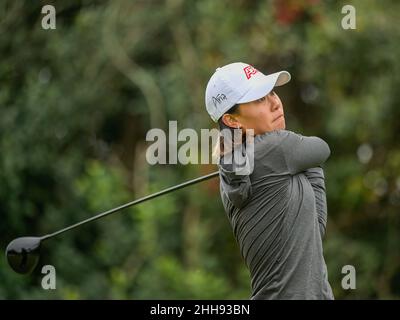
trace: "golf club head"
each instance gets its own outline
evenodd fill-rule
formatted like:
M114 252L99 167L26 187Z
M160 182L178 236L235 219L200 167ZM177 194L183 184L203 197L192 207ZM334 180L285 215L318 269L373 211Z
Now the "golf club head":
M41 238L37 237L22 237L16 239L9 243L6 249L6 254L7 260L11 268L16 272L22 274L28 274L32 272L36 266L39 260L40 252Z

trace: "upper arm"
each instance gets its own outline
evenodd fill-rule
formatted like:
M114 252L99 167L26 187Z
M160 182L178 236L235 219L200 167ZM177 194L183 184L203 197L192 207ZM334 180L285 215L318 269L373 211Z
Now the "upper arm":
M281 147L285 156L286 163L289 171L292 175L299 173L307 169L319 166L323 164L327 160L330 155L330 149L327 143L319 137L313 136L307 137L288 131L287 135L281 143Z

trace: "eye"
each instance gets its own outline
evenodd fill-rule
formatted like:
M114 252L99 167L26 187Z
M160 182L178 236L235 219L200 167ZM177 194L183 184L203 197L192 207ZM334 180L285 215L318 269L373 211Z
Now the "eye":
M263 97L257 100L260 102L261 102L265 101L266 97Z

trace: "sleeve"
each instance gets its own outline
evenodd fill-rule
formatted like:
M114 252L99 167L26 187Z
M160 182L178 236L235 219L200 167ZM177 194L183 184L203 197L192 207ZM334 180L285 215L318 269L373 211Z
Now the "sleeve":
M287 130L288 133L282 141L280 145L284 155L285 155L285 160L290 174L294 175L304 171L307 169L316 167L322 165L327 160L330 155L330 149L327 143L321 138L314 136L303 136Z
M233 205L238 208L242 208L248 202L252 195L252 189L250 177L249 175L239 175L232 164L224 164L221 158L219 165L220 176L224 191L226 195Z
M321 237L322 239L324 236L326 231L327 217L327 208L326 191L324 177L324 173L322 167L318 166L318 167L307 169L304 173L311 185L314 191L315 197L316 207L319 226Z

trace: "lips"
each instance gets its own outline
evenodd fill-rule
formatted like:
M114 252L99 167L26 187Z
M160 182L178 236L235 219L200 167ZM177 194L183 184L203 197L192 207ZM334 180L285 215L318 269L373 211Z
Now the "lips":
M279 119L285 115L281 114L272 121L275 121Z

